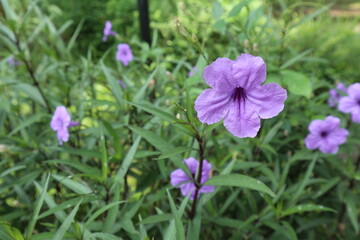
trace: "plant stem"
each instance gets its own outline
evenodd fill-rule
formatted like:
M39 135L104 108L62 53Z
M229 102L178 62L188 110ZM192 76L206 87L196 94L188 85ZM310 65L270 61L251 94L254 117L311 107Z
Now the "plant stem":
M49 114L53 113L52 112L48 101L36 77L35 76L34 71L29 61L25 57L21 59L25 66L32 80L34 86L36 87L40 94L45 104L45 106ZM19 39L16 33L14 31L15 39L15 45L19 52L23 52L20 45Z

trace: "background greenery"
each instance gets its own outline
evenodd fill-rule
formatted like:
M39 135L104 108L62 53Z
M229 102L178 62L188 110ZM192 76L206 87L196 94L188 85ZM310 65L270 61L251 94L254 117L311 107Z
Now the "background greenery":
M153 40L151 46L139 40L139 27L136 1L62 1L0 0L0 239L289 239L359 239L359 142L360 125L350 124L349 116L327 106L328 90L341 81L348 85L360 80L360 32L359 28L360 6L352 1L330 2L325 0L309 2L284 0L204 1L150 1L150 15ZM238 139L227 132L221 123L209 126L200 124L193 109L193 102L201 91L207 87L201 76L203 68L218 57L235 58L243 52L261 56L268 65L268 82L277 82L287 89L289 94L283 112L273 119L265 120L257 137L252 139ZM229 186L217 187L215 192L200 197L196 217L191 221L188 216L192 203L169 184L169 174L179 167L181 160L190 156L198 158L198 147L186 118L187 113L198 131L205 133L207 141L205 157L213 166L213 175L242 174L255 178L264 183L275 193L275 197L245 188ZM304 139L308 133L307 127L311 120L325 117L330 114L342 118L342 126L348 128L351 134L337 155L329 155L305 149ZM52 114L58 105L66 105L73 119L82 124L70 130L70 141L58 147L56 135L49 127ZM135 57L127 68L115 61L116 44L130 43ZM106 20L110 20L119 36L102 43L102 31ZM9 65L8 61L11 56L22 63L17 66ZM200 71L193 77L186 75L196 65ZM117 80L125 82L127 87L122 89ZM175 27L174 16L180 21L180 26Z

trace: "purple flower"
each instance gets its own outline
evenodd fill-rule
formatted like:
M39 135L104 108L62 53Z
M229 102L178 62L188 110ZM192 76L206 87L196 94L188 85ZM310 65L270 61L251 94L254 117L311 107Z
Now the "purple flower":
M122 65L128 66L129 62L131 62L133 59L133 55L131 49L129 45L124 43L125 44L118 44L117 49L116 58L117 60L122 62L124 64Z
M194 67L189 71L188 76L189 77L191 77L195 75L199 70L196 66Z
M325 120L314 120L310 123L309 128L310 133L305 139L305 144L308 149L315 149L319 148L321 152L334 154L338 152L339 147L338 146L346 142L347 137L349 133L346 129L340 128L340 119L332 116L328 116Z
M341 83L338 83L335 89L330 89L329 92L330 98L329 96L328 103L330 107L335 107L338 103L341 97L343 97L343 95L347 94L347 90L345 86Z
M126 83L120 80L117 80L117 82L121 87L125 89L127 87Z
M21 64L21 62L20 61L16 61L14 57L13 56L8 59L8 64L10 65L17 66Z
M107 37L111 35L114 36L116 35L116 32L112 31L112 25L110 21L106 21L105 24L105 26L103 32L104 35L102 40L103 42L107 41Z
M68 112L66 108L63 106L58 106L55 111L50 124L52 130L57 131L57 137L60 145L64 144L63 143L63 142L67 142L69 138L69 134L68 129L70 127L78 126L80 124L77 122L71 121L71 117Z
M338 108L339 111L346 113L351 113L351 117L353 122L360 123L360 83L355 83L351 85L348 88L347 92L348 96L343 96L345 97L340 98Z
M204 69L203 77L211 88L204 90L198 97L195 102L195 109L197 112L199 120L204 123L211 124L215 123L224 118L224 125L227 130L235 136L242 138L247 137L255 137L260 127L260 118L266 119L274 117L282 111L284 107L284 102L287 97L287 91L275 83L270 83L262 85L266 78L266 66L262 58L253 56L249 54L241 54L235 61L225 58L219 58Z
M190 199L194 200L196 188L193 178L195 178L198 171L199 163L195 158L190 157L190 158L184 160L184 162L188 167L190 172L193 177L189 177L182 169L178 169L172 172L170 176L171 180L171 185L175 186L180 189L183 196L187 196L191 192ZM209 179L212 166L208 161L204 159L203 164L201 179L201 184L205 183ZM199 193L209 193L214 191L215 187L213 186L201 186Z

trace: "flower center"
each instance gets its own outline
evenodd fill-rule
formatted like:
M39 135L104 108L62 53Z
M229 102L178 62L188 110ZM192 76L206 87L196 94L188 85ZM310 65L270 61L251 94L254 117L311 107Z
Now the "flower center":
M232 97L231 98L235 101L239 101L243 99L246 99L246 95L245 91L242 87L239 87L235 88L232 94Z
M321 137L323 138L327 137L328 133L326 131L322 131L320 134Z
M122 53L125 57L127 55L127 51L126 50L122 50Z
M357 103L360 107L360 99L359 100L358 98Z

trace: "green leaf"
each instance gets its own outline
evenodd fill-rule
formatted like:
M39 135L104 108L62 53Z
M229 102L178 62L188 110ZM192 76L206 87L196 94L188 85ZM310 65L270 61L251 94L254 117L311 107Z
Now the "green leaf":
M37 88L29 84L25 83L18 83L20 84L13 85L14 90L18 92L22 92L25 93L25 94L36 102L45 107L46 105L44 100L42 97L42 96Z
M119 104L122 104L122 99L123 93L120 86L117 81L113 76L110 71L111 71L110 69L105 66L103 62L101 62L101 67L105 75L107 81L113 94L115 98Z
M112 202L103 207L99 209L94 213L92 214L90 218L86 221L85 226L86 227L99 216L106 211L111 208L122 203L127 202L125 201L114 201L116 202Z
M285 210L281 213L281 217L305 212L320 211L325 211L336 212L335 210L321 205L309 204L302 204L300 205L294 206L286 210Z
M45 163L52 164L61 164L73 167L74 168L85 174L99 178L100 175L101 177L101 171L98 169L87 165L82 163L79 161L74 159L68 160L58 160L54 159L56 160L51 160L45 161Z
M73 191L79 194L88 194L92 193L92 191L89 187L82 184L78 182L76 182L68 178L63 176L57 175L54 174L53 177L54 178L60 183L64 185Z
M24 128L29 126L37 122L42 119L48 119L46 118L50 115L42 113L38 113L38 114L33 115L20 123L17 127L10 132L8 136L11 136Z
M312 52L312 49L308 49L301 53L296 55L296 56L290 59L281 66L280 69L284 69L290 66L304 58L305 56Z
M216 21L213 27L223 35L224 35L227 27L227 25L225 21L226 20L221 19L217 21Z
M357 235L359 232L359 227L358 214L358 210L354 196L350 194L349 193L345 199L347 215Z
M42 206L44 200L45 194L47 190L50 178L50 174L48 174L44 187L41 193L38 198L35 206L34 211L31 218L28 226L26 230L26 240L30 240L35 227L36 222Z
M247 5L251 0L244 0L246 1L242 1L233 7L229 13L227 17L232 17L238 15L243 7Z
M217 20L221 17L222 13L222 8L221 4L217 1L216 0L213 4L212 13L215 19Z
M69 228L71 224L74 219L75 216L82 201L83 200L80 200L71 212L67 217L60 227L57 231L55 235L52 240L60 240L64 239L64 236L67 231Z
M173 215L171 214L159 214L157 215L153 215L146 218L141 221L140 224L152 224L160 222L169 221L173 219Z
M301 73L293 71L288 70L284 70L280 72L283 78L283 83L287 85L290 92L294 94L305 96L305 97L310 98L312 91L311 80Z
M123 101L138 108L154 115L160 118L173 124L174 124L174 126L181 130L185 133L191 136L193 135L191 130L186 126L180 125L175 123L179 120L177 118L169 113L155 107L151 105L147 104L140 104L127 101Z
M254 178L247 176L239 174L229 174L227 175L221 175L215 176L209 179L205 184L206 185L223 186L230 186L247 188L261 192L266 193L273 197L275 197L275 195L265 184L258 180Z
M94 233L90 234L90 238L92 239L95 238L101 240L122 240L122 238L115 236L111 234L106 233L102 233L98 232L99 233Z
M138 146L141 140L141 136L138 136L129 150L124 160L123 161L121 166L119 170L118 171L117 175L122 179L126 174L136 153Z
M169 191L167 188L167 193L170 204L171 210L174 217L176 233L176 239L179 240L185 240L185 234L184 227L182 222L181 217L177 209ZM187 200L189 197L190 196L187 196Z
M302 24L307 21L312 19L319 15L325 11L326 11L335 3L331 3L327 5L308 15L296 23L289 26L289 30L290 29L294 28Z
M72 207L77 204L81 199L83 203L91 202L97 199L93 196L86 196L84 197L79 197L68 200L63 202L55 207L51 208L40 215L39 215L38 219L40 219L56 213L65 209Z
M178 147L167 152L165 152L158 157L157 159L163 159L168 158L181 153L190 151L194 150L198 150L191 147L188 147L184 146L182 147Z

